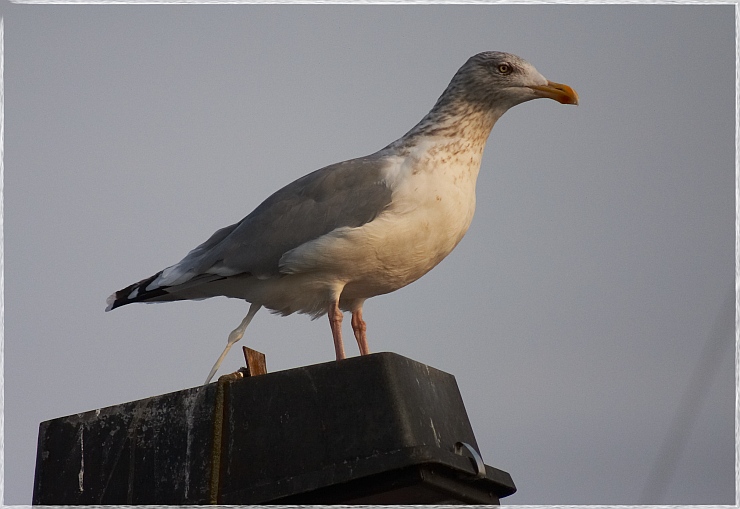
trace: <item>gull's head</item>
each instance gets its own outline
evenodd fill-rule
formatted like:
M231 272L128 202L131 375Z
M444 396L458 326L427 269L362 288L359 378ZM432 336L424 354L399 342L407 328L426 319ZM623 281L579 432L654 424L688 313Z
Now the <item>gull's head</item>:
M453 78L448 89L457 98L480 106L502 110L501 113L507 109L523 102L538 98L549 98L564 104L578 104L578 97L575 91L569 86L549 81L528 62L512 54L491 51L477 54L472 57L461 67Z

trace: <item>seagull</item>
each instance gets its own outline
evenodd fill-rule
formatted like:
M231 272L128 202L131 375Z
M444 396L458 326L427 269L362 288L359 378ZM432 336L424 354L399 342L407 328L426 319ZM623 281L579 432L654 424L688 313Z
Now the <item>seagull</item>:
M473 55L458 71L428 114L402 137L373 154L326 166L306 175L275 192L241 221L216 231L208 240L193 249L179 262L109 296L106 311L131 303L205 299L219 295L249 301L249 311L238 327L229 334L227 344L204 382L208 385L231 347L243 337L245 330L261 306L283 316L298 312L315 318L328 315L337 361L345 358L341 327L345 310L351 313L351 325L362 356L370 353L362 311L366 299L398 290L422 277L448 255L462 239L473 219L476 199L475 188L484 147L495 122L512 106L537 98L549 98L564 104L578 104L578 94L569 86L549 81L528 62L509 53L488 51Z

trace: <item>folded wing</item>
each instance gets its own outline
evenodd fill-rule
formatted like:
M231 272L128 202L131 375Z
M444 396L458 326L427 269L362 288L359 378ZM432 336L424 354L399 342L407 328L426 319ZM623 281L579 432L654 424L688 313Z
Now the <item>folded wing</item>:
M283 254L305 243L342 227L358 227L371 221L389 205L391 200L391 189L383 179L384 160L376 156L368 156L331 165L311 173L282 188L268 198L240 222L218 230L210 238L187 254L180 262L111 295L108 300L108 310L133 302L174 300L211 297L207 289L208 283L232 277L246 277L268 278L279 274L279 261Z

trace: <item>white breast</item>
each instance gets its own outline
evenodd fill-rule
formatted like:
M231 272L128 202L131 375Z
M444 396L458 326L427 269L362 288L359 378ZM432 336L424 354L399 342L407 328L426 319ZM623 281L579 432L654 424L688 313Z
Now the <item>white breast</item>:
M483 147L473 147L458 140L445 139L427 140L402 154L389 157L385 178L393 190L392 205L372 221L358 228L341 228L286 253L281 261L281 271L291 274L331 274L331 279L343 286L342 300L362 299L396 290L420 278L448 255L463 237L471 222L475 206L475 186Z

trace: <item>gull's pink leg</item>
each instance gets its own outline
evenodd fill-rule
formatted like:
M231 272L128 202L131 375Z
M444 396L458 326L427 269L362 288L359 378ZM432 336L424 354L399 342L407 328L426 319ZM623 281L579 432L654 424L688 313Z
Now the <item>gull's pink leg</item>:
M342 313L338 305L338 300L337 300L330 303L328 310L328 317L333 337L336 354L336 360L338 361L346 358L342 339L341 328L343 317Z
M360 350L361 355L368 355L370 352L367 341L366 332L366 324L362 317L362 309L360 308L352 312L351 325Z

